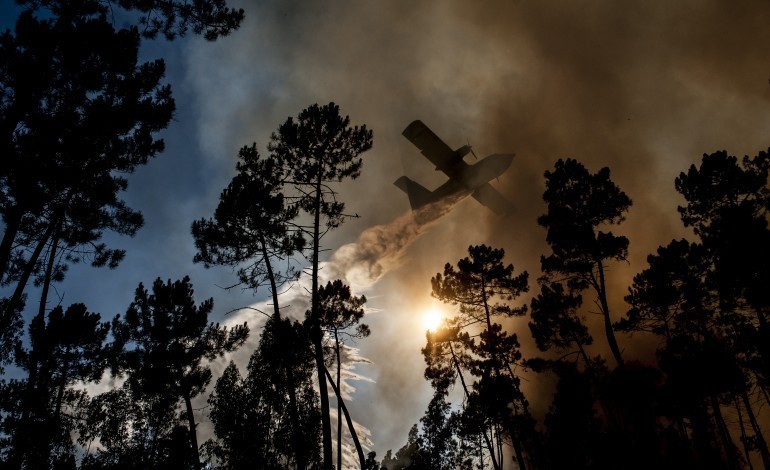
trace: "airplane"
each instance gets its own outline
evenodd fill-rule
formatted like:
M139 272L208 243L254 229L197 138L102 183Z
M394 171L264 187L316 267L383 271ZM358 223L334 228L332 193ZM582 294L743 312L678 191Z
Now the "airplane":
M432 203L454 194L467 191L478 201L499 215L505 216L512 213L513 207L509 201L489 184L491 180L501 175L511 164L515 154L493 154L472 165L466 163L462 158L472 151L470 145L465 145L453 151L420 120L415 120L406 127L402 134L420 150L422 154L448 176L449 180L432 192L404 175L393 183L408 195L411 207L415 210L427 204Z

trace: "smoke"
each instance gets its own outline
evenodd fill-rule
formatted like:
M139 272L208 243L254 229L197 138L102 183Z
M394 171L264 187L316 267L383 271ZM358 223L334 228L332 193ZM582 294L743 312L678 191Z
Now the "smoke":
M354 293L363 292L370 288L384 275L400 266L405 251L438 220L449 212L459 200L468 194L458 194L401 215L388 224L377 225L364 230L355 242L349 243L337 249L319 268L320 281L324 282L340 279L351 287ZM257 332L272 309L271 301L265 300L241 310L227 319L226 324L231 326L247 322L253 332L245 345L234 353L218 361L215 365L215 375L219 375L232 359L242 370L248 362L251 352L257 349L259 338ZM373 364L371 360L361 355L360 349L344 343L341 349L340 393L349 408L357 390L355 382L373 383L376 381L356 371L359 365ZM310 286L312 280L304 273L299 280L279 295L279 299L282 315L300 320L311 307ZM343 445L343 458L346 468L355 468L358 464L358 457L355 449L347 439ZM354 425L362 445L368 449L372 448L371 430L354 419ZM332 420L336 421L336 409L332 413ZM377 309L366 309L370 314Z
M388 224L378 225L365 229L355 242L344 245L336 250L327 263L323 267L323 274L328 280L341 279L355 291L360 291L370 288L386 273L400 266L405 252L414 241L420 236L436 221L449 212L459 200L467 196L467 194L457 194L424 206L398 217Z
M361 216L330 235L326 245L342 247L328 259L321 274L327 279L340 278L368 296L370 307L380 312L368 318L373 334L359 345L362 355L373 360L366 373L377 384L361 383L351 406L369 404L352 412L372 430L380 451L399 447L427 404L430 391L423 378L420 349L425 340L413 318L430 303L430 278L446 264L466 256L468 246L482 243L506 249L506 260L537 279L540 255L548 252L544 230L537 225L537 217L545 212L543 173L559 158L575 157L593 171L610 166L613 180L635 201L625 222L612 230L631 240L629 261L609 266L611 307L616 320L626 311L623 296L633 275L645 267L645 256L672 239L690 235L680 223L675 207L683 202L673 188L673 179L706 152L725 149L736 155L752 154L768 146L770 90L768 57L770 5L758 0L739 2L685 0L677 3L633 0L620 7L610 0L586 2L559 1L329 2L285 1L244 2L248 20L242 29L225 40L188 51L188 82L198 97L200 147L210 156L212 170L232 169L236 147L256 140L264 142L277 124L311 104L335 101L355 124L364 123L374 130L375 149L365 154L362 178L340 185L340 199ZM517 159L494 186L518 208L515 215L503 220L471 200L457 202L451 213L423 225L403 213L408 201L391 183L403 173L431 188L445 180L400 134L412 119L422 120L453 149L470 142L479 155L515 151ZM535 376L527 383L529 400L542 411L550 401L550 385ZM650 347L641 335L622 343L628 357L650 360ZM527 357L539 354L530 340L525 318L514 326ZM300 317L307 307L304 292L287 297ZM604 353L599 327L593 354Z

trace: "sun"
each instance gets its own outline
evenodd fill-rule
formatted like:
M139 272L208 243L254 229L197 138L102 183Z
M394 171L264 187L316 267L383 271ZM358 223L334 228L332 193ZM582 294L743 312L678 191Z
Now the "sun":
M444 319L441 311L435 308L430 308L423 313L422 319L422 323L425 328L433 333L440 326Z

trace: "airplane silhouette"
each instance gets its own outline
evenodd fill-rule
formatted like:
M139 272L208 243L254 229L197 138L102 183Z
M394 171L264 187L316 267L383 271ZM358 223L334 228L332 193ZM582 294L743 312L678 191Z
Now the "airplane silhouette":
M432 192L404 175L393 183L408 195L411 206L413 210L456 193L467 191L478 201L496 213L503 216L511 214L513 210L512 204L488 183L502 174L511 164L515 154L493 154L472 165L466 163L462 158L472 151L470 145L465 145L453 151L420 120L415 120L401 133L419 149L426 158L436 165L436 170L441 170L449 177L448 181Z

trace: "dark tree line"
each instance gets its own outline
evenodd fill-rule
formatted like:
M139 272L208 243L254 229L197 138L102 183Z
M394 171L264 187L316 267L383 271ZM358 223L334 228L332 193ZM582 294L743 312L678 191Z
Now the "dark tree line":
M704 155L699 167L694 165L677 177L674 186L687 203L678 208L684 226L693 228L694 240L674 240L647 258L648 266L635 276L624 299L629 307L624 316L610 314L611 294L607 288L611 263L627 259L629 240L608 230L623 221L632 201L612 182L607 167L593 174L575 159L559 160L552 171L545 172L547 213L537 220L546 230L551 253L542 256L539 292L532 297L529 326L535 343L546 356L521 359L514 334L507 338L504 328L474 314L486 311L511 315L524 314L525 307L511 302L527 288L526 273L520 275L517 290L510 291L512 265L503 270L503 252L482 245L469 247L469 256L432 278L433 296L455 306L457 312L438 330L427 334L425 375L436 392L419 426L412 428L406 445L394 455L389 450L380 465L384 468L500 468L504 463L495 439L508 445L516 468L583 468L600 469L685 468L728 469L770 467L759 411L770 402L767 379L770 246L767 214L770 203L770 155L766 152L739 160L723 151ZM540 427L532 426L515 365L557 377L551 405ZM654 365L624 359L621 346L635 339L629 335L619 344L618 335L649 333L659 339ZM614 367L589 351L594 341L588 315L598 315ZM457 381L464 399L458 408L449 408L444 399ZM505 377L507 381L495 383L491 396L480 400L492 378ZM497 305L487 300L496 294L503 302Z
M96 267L116 268L126 253L101 241L106 231L131 236L144 225L141 213L127 206L119 194L127 188L126 176L161 152L165 145L156 135L167 126L176 109L169 85L163 85L164 61L139 62L140 40L162 33L168 40L189 30L213 40L238 28L244 12L228 8L223 0L149 2L90 0L16 1L22 9L13 29L0 34L0 211L4 228L0 248L0 284L4 289L0 305L0 369L13 364L20 373L8 374L0 383L0 464L5 468L74 468L78 460L83 468L164 468L171 461L199 462L190 400L203 391L212 376L206 362L243 343L249 330L244 326L228 329L207 323L211 302L195 307L188 279L165 285L158 279L151 294L141 287L124 320L116 318L111 325L81 303L64 308L49 300L50 287L64 279L68 265L86 261ZM107 370L124 382L121 388L94 397L85 392L85 384L99 381ZM115 13L137 19L138 24L117 29L113 23ZM100 449L81 459L76 457L96 439ZM183 421L176 415L179 402L184 402L187 412ZM27 341L22 341L25 317L30 318ZM34 291L40 299L28 298Z
M608 289L613 264L626 260L630 239L612 232L631 207L631 200L611 179L608 167L592 173L575 159L559 160L545 176L546 213L539 217L550 251L541 257L541 273L528 306L519 299L531 289L527 272L516 274L501 249L479 245L431 279L432 295L456 310L441 329L427 333L423 354L434 393L423 418L411 429L404 447L377 462L373 452L366 454L345 401L344 366L348 343L371 334L363 321L365 300L338 279L323 283L318 268L325 235L350 218L335 186L360 175L363 153L372 147L372 133L364 126L353 126L334 103L311 106L279 125L261 156L255 144L241 148L235 174L212 217L192 223L197 263L232 266L240 287L271 296L258 343L244 371L231 362L215 381L210 364L244 344L250 330L245 324L228 328L209 322L213 301L196 302L190 279L155 281L149 289L140 284L124 313L107 322L81 302L64 307L49 297L74 262L117 269L126 252L103 242L106 232L132 236L143 226L142 214L120 199L129 175L165 149L157 134L168 126L176 108L169 86L163 84L164 62L139 60L140 42L161 36L169 41L190 31L212 41L237 29L245 14L222 1L17 0L22 9L13 29L0 34L0 213L3 223L0 256L0 469L261 468L329 469L343 467L343 445L354 448L361 469L507 468L685 468L730 469L770 467L770 453L762 430L761 409L770 403L770 231L768 227L770 153L739 159L717 151L675 178L675 187L685 200L679 216L695 236L660 246L633 280L625 297L627 312L610 311L620 293ZM531 414L523 370L551 375L556 381L549 410L539 424ZM306 276L310 304L304 318L287 318L279 292ZM652 335L657 341L655 363L642 364L623 353L635 334ZM511 322L524 316L542 357L523 358ZM207 411L215 435L200 443L197 408L208 392ZM592 353L596 322L611 359ZM136 23L119 29L112 20L117 12ZM331 420L332 399L337 408L336 427ZM449 401L456 387L462 402Z
M265 400L274 403L263 410L253 410L267 430L262 443L250 442L243 447L228 443L223 447L214 440L210 446L213 455L223 466L249 460L242 455L260 456L263 468L334 468L334 455L328 386L332 388L338 406L337 441L337 466L341 466L343 429L341 420L344 414L348 433L356 449L361 467L365 465L366 457L345 404L341 387L342 347L344 339L369 336L368 326L360 323L366 298L353 296L349 287L337 279L324 286L319 283L319 255L324 235L347 220L344 203L338 199L334 184L359 175L362 162L360 155L372 146L372 133L364 127L350 126L348 117L340 115L338 105L330 103L324 106L313 105L285 121L271 137L268 156L262 157L254 145L242 148L236 168L238 173L222 193L213 219L196 221L191 228L199 251L195 259L207 266L221 264L235 267L241 285L255 290L267 285L272 301L272 312L261 312L268 318L259 347L252 356L247 377L241 379L233 365L226 381L216 384L220 394L234 393L238 389L261 408ZM303 274L310 277L310 307L303 322L291 322L281 314L280 289L300 277L296 258L309 258L310 268ZM214 399L215 412L228 416L235 411L222 409L233 402ZM310 437L315 425L320 425L320 449L313 446L318 440ZM308 372L314 370L318 393L313 392ZM336 379L327 370L336 364ZM279 344L270 341L278 337L282 338ZM289 344L296 346L290 350L283 349ZM275 348L281 348L281 361ZM265 395L265 388L273 390Z

